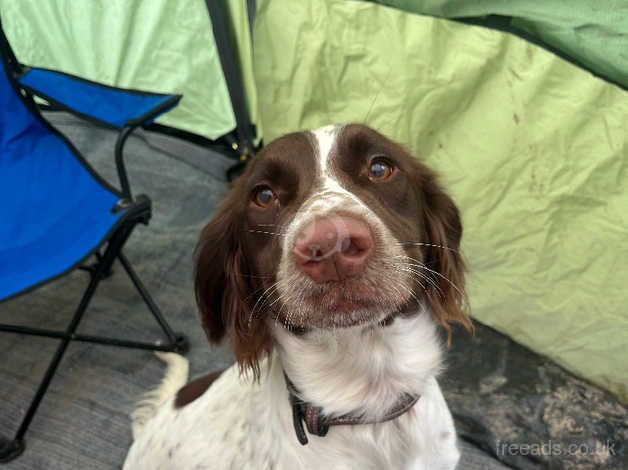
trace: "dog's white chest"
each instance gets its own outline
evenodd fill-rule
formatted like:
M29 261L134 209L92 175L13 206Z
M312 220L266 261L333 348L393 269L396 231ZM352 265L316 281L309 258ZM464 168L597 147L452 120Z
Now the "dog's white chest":
M310 443L302 447L296 439L286 396L276 390L264 379L260 384L243 383L238 377L236 368L231 368L201 397L179 410L174 409L172 401L166 403L146 426L139 438L131 447L124 470L186 470L248 468L282 470L353 470L357 468L366 470L401 469L453 469L458 459L453 422L436 381L430 380L421 399L410 412L393 421L376 425L341 426L332 428L326 437L308 436Z

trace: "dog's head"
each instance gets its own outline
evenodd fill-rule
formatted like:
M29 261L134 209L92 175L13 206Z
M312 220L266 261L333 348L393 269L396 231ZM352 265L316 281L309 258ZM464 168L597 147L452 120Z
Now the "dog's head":
M315 131L290 134L267 145L252 161L229 193L214 219L203 230L197 250L195 288L204 328L210 340L216 342L228 335L239 363L256 369L258 358L271 349L269 322L277 321L285 328L295 330L362 327L377 324L395 312L417 309L421 303L451 335L450 323L471 324L464 310L464 266L459 251L462 228L457 208L438 183L435 173L411 156L400 146L366 126L352 124L343 126L328 126Z

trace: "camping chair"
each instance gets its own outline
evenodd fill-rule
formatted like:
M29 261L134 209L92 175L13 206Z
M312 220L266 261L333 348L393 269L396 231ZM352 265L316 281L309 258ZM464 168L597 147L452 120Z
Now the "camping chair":
M25 434L70 342L77 341L139 349L184 352L187 347L187 339L173 332L121 249L138 223L147 224L151 216L151 202L146 195L132 195L123 160L123 146L128 137L137 127L146 125L178 104L181 95L168 95L118 89L97 84L55 71L25 67L18 63L0 25L0 49L2 57L0 83L0 302L26 292L80 267L89 271L90 281L70 322L64 332L5 324L0 324L0 331L54 338L60 341L46 372L13 438L0 437L0 463L12 460L23 451ZM167 342L158 344L79 334L77 328L101 280L110 275L112 265L117 258L165 334ZM53 105L118 130L119 134L115 149L115 159L121 190L116 189L99 176L64 135L46 121L35 104L33 95L38 95ZM96 261L89 266L81 266L93 254Z

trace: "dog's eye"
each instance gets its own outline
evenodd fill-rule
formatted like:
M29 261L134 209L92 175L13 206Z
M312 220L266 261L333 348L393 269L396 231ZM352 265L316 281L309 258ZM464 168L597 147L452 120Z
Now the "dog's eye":
M271 205L277 198L274 192L267 186L262 186L257 188L253 194L253 202L260 207L265 208Z
M392 174L394 170L393 166L386 158L382 157L376 157L371 160L368 172L370 180L374 182L381 182L387 180Z

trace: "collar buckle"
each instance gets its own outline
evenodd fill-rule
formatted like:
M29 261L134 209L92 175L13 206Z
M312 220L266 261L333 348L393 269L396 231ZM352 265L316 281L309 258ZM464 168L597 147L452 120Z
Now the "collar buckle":
M289 398L292 410L293 424L294 429L298 440L301 445L307 445L309 441L303 425L304 417L301 407L301 403L299 399L293 394L289 386L288 388Z

